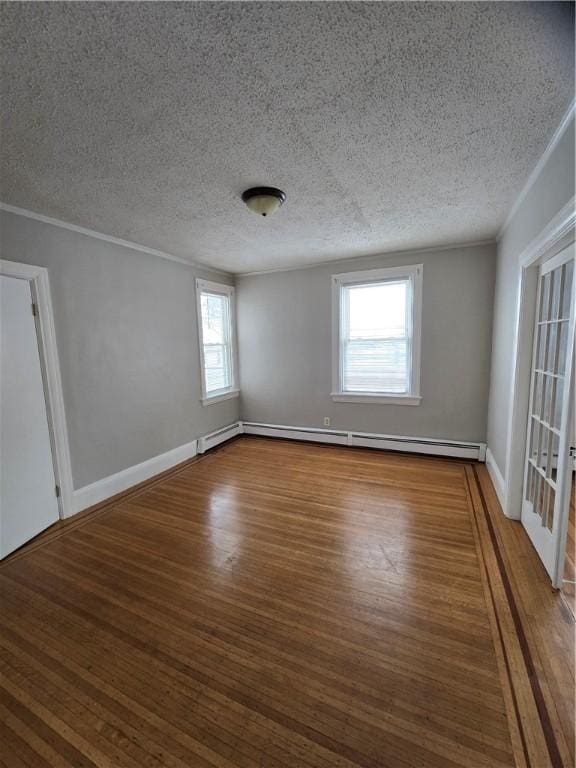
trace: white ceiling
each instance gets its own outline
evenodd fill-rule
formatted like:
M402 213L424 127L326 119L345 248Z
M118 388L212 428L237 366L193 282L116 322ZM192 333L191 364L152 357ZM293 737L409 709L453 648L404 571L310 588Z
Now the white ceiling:
M410 247L423 247L493 237L571 100L574 87L573 3L388 3L384 2L54 3L2 3L2 90L1 195L3 202L235 272L291 266ZM288 200L274 218L255 217L239 200L244 188L262 184L282 187Z

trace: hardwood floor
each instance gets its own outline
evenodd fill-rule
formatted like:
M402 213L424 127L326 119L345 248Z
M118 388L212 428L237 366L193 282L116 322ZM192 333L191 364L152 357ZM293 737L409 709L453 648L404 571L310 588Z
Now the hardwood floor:
M505 597L500 594L499 623L504 633L504 643L520 717L526 727L522 729L529 742L537 735L539 745L536 751L527 743L530 761L533 765L574 766L575 757L574 708L575 676L575 624L573 615L567 610L561 593L552 589L551 582L524 529L519 522L507 519L502 512L485 465L475 465L466 472L473 472L479 482L471 488L474 498L477 490L482 494L481 504L485 519L490 522L493 546L486 546L482 559L488 564L490 582L497 594L503 580L498 578L501 568L506 575Z
M551 702L549 686L538 702L540 667L530 670L534 652L516 589L500 571L504 535L493 518L493 500L481 470L463 462L243 437L220 448L156 483L34 543L0 566L0 764L9 768L24 766L122 767L311 768L476 768L569 766L572 756L562 717Z

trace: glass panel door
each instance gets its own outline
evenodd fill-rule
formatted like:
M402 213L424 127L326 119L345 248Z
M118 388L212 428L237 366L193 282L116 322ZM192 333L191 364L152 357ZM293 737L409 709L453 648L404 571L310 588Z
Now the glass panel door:
M555 580L562 513L566 502L563 485L566 472L568 453L567 441L570 380L574 339L574 246L570 246L540 267L533 357L522 516L522 521L549 574Z

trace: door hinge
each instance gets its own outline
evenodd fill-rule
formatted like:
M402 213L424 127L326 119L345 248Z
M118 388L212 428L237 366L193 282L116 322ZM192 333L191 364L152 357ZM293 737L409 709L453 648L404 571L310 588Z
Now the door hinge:
M57 498L59 498L61 494L60 488L59 485L56 485L55 488L55 494Z
M31 307L33 316L36 317L37 315L37 306L35 302L32 302Z

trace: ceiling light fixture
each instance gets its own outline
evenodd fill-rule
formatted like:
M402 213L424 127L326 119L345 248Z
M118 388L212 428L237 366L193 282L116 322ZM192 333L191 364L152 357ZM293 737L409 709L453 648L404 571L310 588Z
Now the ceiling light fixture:
M267 216L271 215L277 211L286 199L285 193L277 188L267 187L255 187L247 190L242 193L242 199L249 209L255 213L262 216Z

